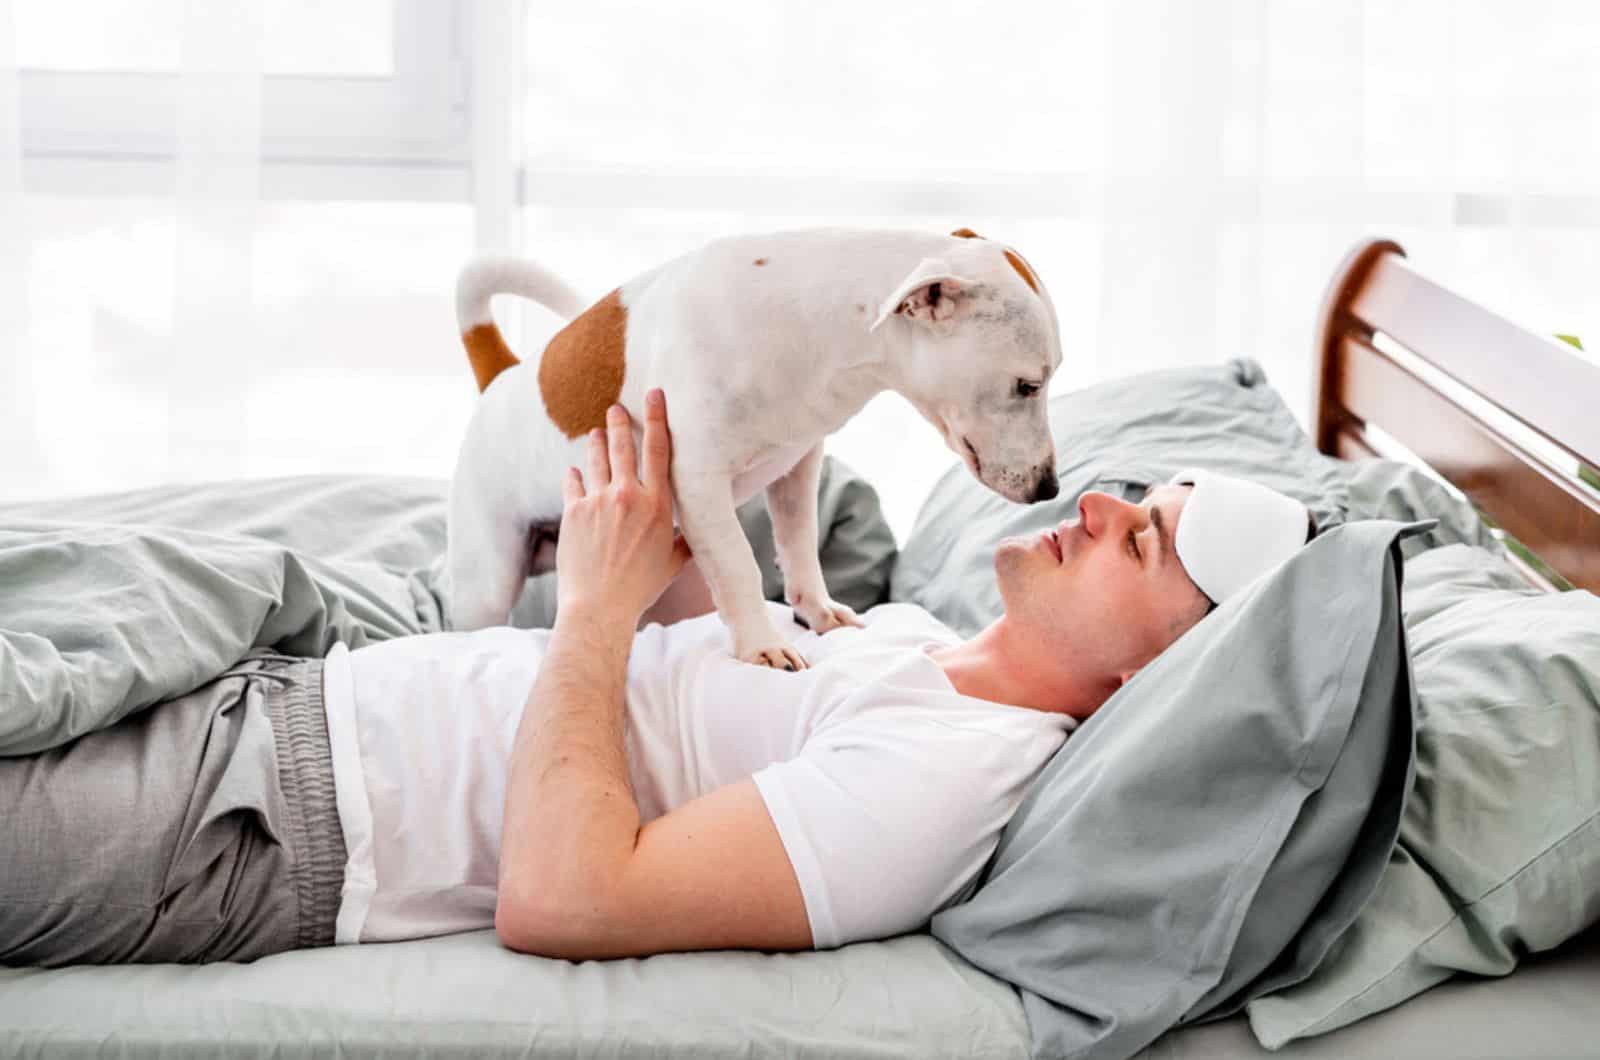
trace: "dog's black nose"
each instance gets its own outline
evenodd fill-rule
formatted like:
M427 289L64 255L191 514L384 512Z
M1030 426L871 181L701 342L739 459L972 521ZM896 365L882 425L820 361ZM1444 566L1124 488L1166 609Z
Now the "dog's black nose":
M1041 479L1035 489L1032 501L1036 502L1049 500L1057 496L1059 492L1059 485L1058 480L1054 473L1049 473Z

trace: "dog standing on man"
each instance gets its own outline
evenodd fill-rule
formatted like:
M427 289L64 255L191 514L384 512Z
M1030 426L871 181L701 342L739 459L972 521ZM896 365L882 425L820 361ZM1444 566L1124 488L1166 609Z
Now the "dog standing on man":
M449 606L453 628L468 630L505 622L528 576L553 569L565 470L582 462L582 444L614 402L626 407L639 433L646 391L659 385L675 411L671 471L676 519L741 661L794 671L807 664L776 630L766 612L758 566L736 516L736 507L765 487L787 600L800 620L818 633L861 621L827 592L818 557L817 495L824 440L884 389L899 392L928 420L979 481L1014 502L1029 503L1056 497L1058 486L1046 405L1047 384L1062 360L1056 312L1038 275L1016 251L962 228L948 236L909 232L828 229L725 238L646 272L589 306L559 279L531 262L509 258L480 258L464 268L457 285L457 319L482 396L462 444L451 489L448 534ZM550 340L537 362L522 363L510 352L490 313L491 297L510 292L539 302L571 322Z

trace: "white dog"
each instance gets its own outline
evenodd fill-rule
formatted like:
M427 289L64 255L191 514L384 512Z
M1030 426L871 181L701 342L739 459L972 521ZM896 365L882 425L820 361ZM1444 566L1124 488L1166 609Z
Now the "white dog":
M451 491L448 536L449 604L454 628L471 629L505 622L527 576L553 568L565 469L583 463L583 441L614 402L624 405L642 434L643 397L651 386L665 390L672 420L674 513L742 661L797 670L806 664L775 629L764 606L759 569L734 509L765 487L788 601L800 619L819 634L860 619L828 595L818 559L817 495L824 440L882 390L895 390L911 402L980 481L1007 498L1024 503L1055 497L1058 488L1045 402L1049 380L1063 358L1054 307L1034 271L1017 252L962 228L950 236L892 231L810 230L722 239L639 276L581 312L583 301L550 273L521 259L479 259L462 270L457 289L457 317L482 396L462 444ZM531 298L570 320L533 363L523 364L508 350L491 316L490 298L501 291Z

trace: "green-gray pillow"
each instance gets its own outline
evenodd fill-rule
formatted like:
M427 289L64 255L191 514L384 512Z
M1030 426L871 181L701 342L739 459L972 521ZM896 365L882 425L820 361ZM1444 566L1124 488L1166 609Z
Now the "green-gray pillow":
M932 933L973 964L1014 984L1022 995L1036 1057L1130 1056L1176 1024L1232 1010L1255 994L1251 984L1264 974L1275 984L1308 974L1375 887L1394 839L1411 762L1413 705L1400 612L1398 536L1416 529L1382 520L1344 524L1313 542L1254 585L1229 599L1136 675L1079 728L1040 773L1005 828L981 886L970 900L939 912L930 923Z
M1505 975L1524 954L1551 949L1600 919L1600 598L1582 591L1549 595L1522 587L1513 569L1487 550L1460 545L1432 550L1407 561L1404 600L1419 706L1416 780L1405 810L1399 841L1371 900L1311 978L1248 1005L1252 1029L1266 1048L1329 1031L1397 1004L1456 974Z

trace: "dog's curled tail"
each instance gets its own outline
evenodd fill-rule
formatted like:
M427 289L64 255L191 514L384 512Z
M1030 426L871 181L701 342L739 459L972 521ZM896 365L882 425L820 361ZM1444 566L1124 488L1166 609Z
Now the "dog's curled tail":
M511 293L534 300L569 321L582 312L587 304L578 294L551 272L526 259L500 255L473 258L460 272L456 288L456 310L458 325L480 392L488 387L496 376L519 361L508 347L491 314L490 300L497 293Z

